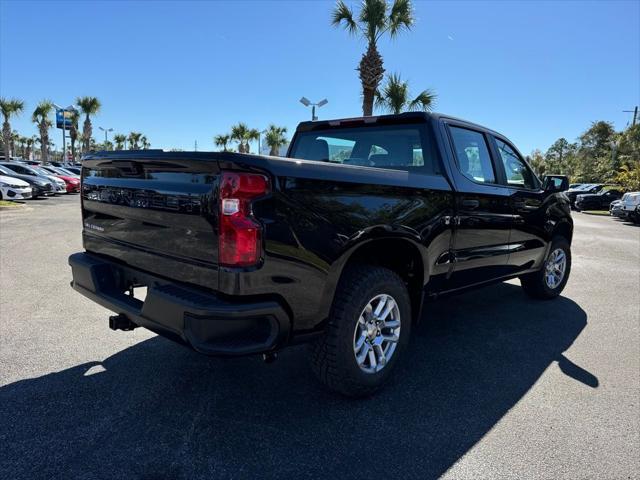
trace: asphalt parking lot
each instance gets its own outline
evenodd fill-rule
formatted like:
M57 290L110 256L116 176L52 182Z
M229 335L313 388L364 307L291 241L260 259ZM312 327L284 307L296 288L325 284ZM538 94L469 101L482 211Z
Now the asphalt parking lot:
M516 281L427 304L424 321L415 330L411 347L392 383L372 399L353 401L326 392L312 377L303 346L284 351L276 363L268 365L256 357L224 360L203 357L144 330L114 332L107 329L108 312L71 290L67 255L81 250L79 197L69 196L27 203L27 209L0 211L0 476L7 479L72 478L194 479L199 478L436 478L467 479L578 478L617 479L640 478L640 228L606 217L574 214L573 274L562 297L550 303L527 300Z

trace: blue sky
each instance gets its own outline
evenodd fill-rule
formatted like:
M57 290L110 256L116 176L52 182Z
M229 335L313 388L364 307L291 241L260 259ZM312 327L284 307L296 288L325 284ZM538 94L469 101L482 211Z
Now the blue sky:
M293 129L311 113L297 101L303 95L313 100L330 99L319 112L321 119L361 115L360 91L356 68L365 45L330 25L331 1L110 1L30 1L0 0L0 94L22 98L28 110L11 125L25 136L37 133L29 115L39 100L45 97L66 106L80 95L95 95L104 105L94 122L94 135L100 134L96 126L112 127L117 132L142 131L156 148L192 149L197 139L199 150L213 150L212 135L228 131L231 124L245 120L251 127L263 129L271 122ZM416 27L393 41L383 40L379 46L388 72L400 72L416 92L428 87L438 92L437 110L484 124L509 136L525 154L536 148L545 149L560 136L573 140L594 120L608 120L621 130L632 117L623 112L640 103L640 1L581 2L463 1L433 2L415 1ZM61 131L51 131L52 140L61 145Z

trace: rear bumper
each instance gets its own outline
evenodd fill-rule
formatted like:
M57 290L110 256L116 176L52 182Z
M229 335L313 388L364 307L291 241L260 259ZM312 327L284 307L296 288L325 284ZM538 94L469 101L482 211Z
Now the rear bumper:
M240 301L236 298L228 299L179 283L174 282L127 267L98 256L85 253L76 253L69 257L73 278L71 286L86 297L114 312L125 316L132 322L208 355L241 355L271 351L283 345L288 338L291 322L286 312L278 302L273 300ZM147 285L147 295L144 302L124 293L130 285Z

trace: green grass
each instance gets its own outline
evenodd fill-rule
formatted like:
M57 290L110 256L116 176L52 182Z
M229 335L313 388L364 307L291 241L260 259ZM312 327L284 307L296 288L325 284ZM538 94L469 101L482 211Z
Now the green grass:
M0 201L0 207L19 207L22 205L11 201L1 200Z
M608 211L598 210L584 210L581 212L594 215L610 216Z

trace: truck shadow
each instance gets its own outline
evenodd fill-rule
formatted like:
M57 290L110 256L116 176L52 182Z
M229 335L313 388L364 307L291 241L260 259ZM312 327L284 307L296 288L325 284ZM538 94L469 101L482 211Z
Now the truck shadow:
M568 376L592 389L598 386L597 378L562 356L586 325L586 312L565 296L549 303L528 300L517 285L503 284L427 304L425 319L414 331L413 342L393 381L375 397L365 400L350 400L328 393L312 378L303 346L286 350L274 365L265 365L258 358L208 359L156 336L122 351L100 363L92 362L33 379L20 381L0 388L2 456L0 463L5 478L130 478L153 479L304 477L362 478L387 476L393 478L434 478L444 473L477 442L526 394L546 369L556 364Z

